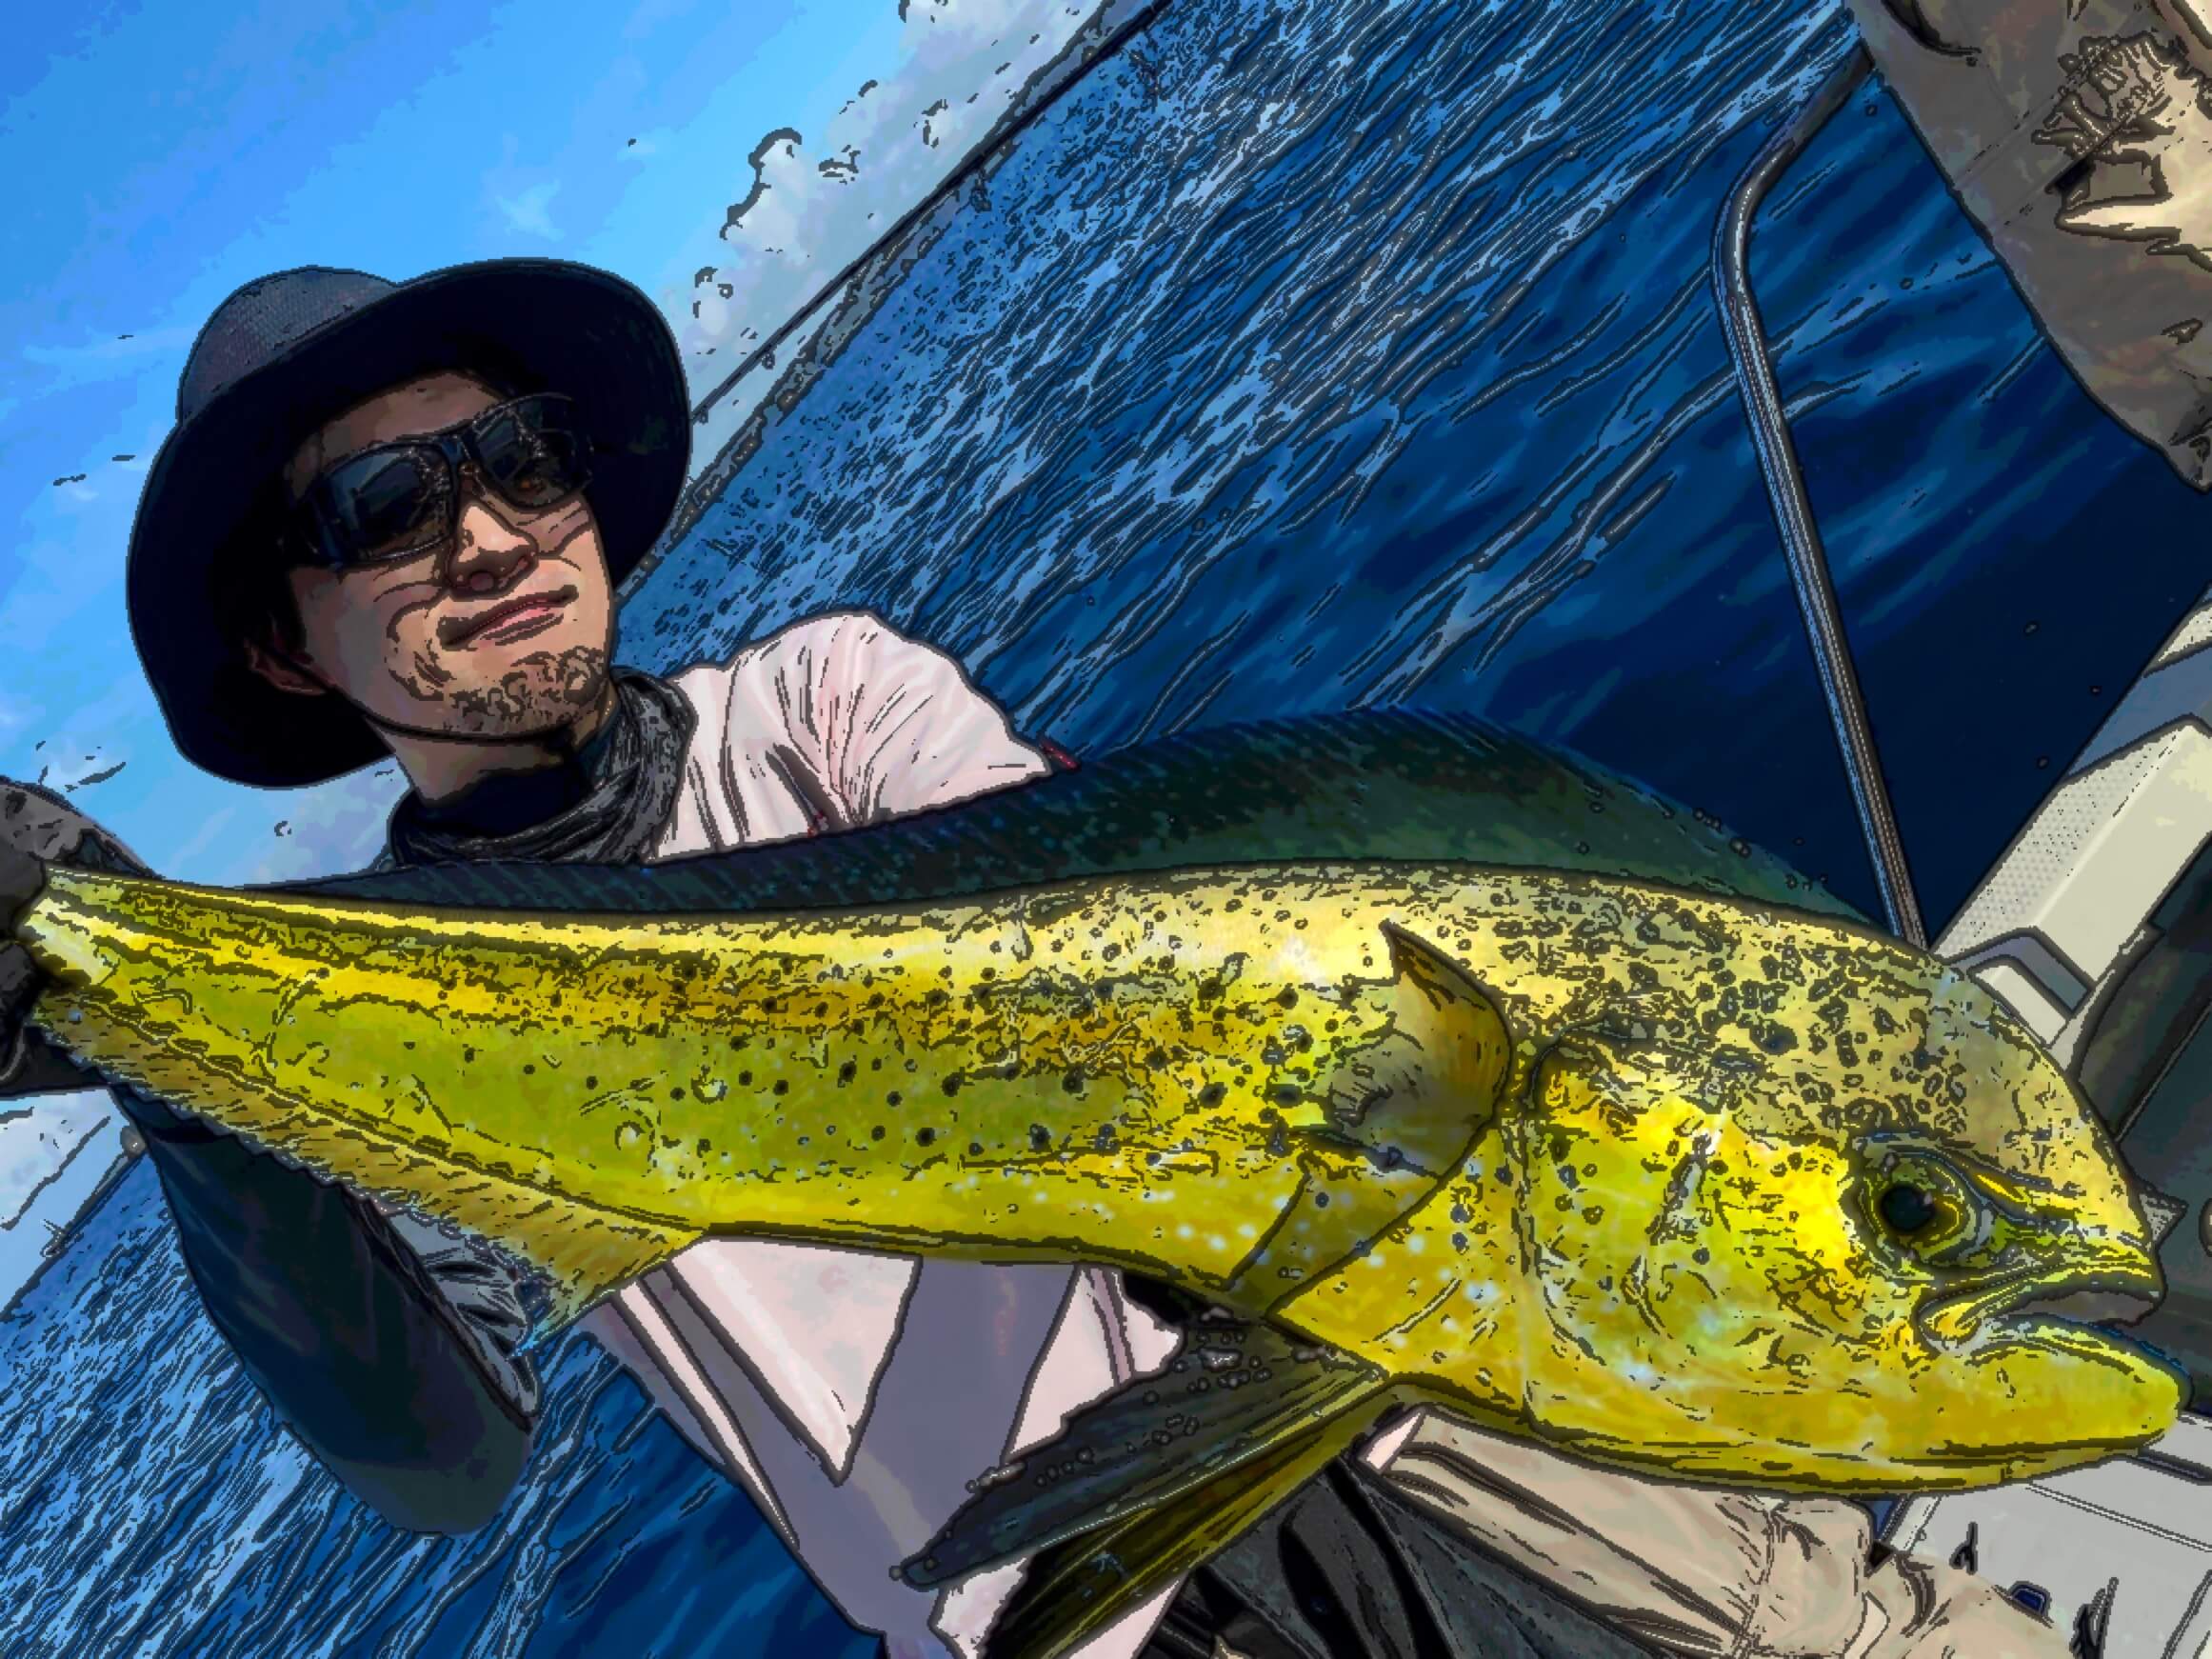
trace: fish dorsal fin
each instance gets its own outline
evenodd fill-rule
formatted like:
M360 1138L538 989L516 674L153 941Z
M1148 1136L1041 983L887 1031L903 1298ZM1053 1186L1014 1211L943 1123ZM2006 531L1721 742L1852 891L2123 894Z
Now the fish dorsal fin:
M995 1659L1059 1659L1226 1549L1312 1479L1365 1431L1365 1412L1343 1412L1322 1421L1304 1420L1223 1474L1154 1508L1137 1511L1038 1554L992 1626L989 1650Z
M1353 1053L1327 1083L1325 1109L1331 1134L1359 1143L1393 1164L1405 1163L1441 1175L1462 1160L1472 1138L1494 1115L1510 1073L1513 1043L1501 1001L1469 971L1419 933L1393 922L1382 925L1393 975L1391 1023L1381 1037Z
M931 1543L898 1569L898 1576L921 1589L959 1580L1143 1510L1167 1504L1371 1396L1386 1383L1381 1370L1264 1324L1209 1316L1187 1325L1178 1352L1157 1372L1138 1376L1070 1416L1059 1435L973 1482L976 1492Z

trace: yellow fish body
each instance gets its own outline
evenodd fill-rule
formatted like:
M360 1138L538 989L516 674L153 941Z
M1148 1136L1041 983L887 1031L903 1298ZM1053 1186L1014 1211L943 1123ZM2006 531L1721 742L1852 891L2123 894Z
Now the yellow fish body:
M1323 1408L1332 1446L1388 1400L1417 1400L1619 1467L1791 1489L1970 1487L2137 1449L2170 1426L2183 1399L2179 1376L2131 1345L2043 1307L2080 1293L2142 1301L2162 1289L2145 1224L2108 1142L2052 1061L1982 989L1940 962L1848 923L1649 884L1518 869L1382 863L1252 867L1102 877L929 906L659 919L524 918L222 892L58 869L17 929L54 978L37 1018L82 1060L341 1177L477 1229L553 1275L569 1313L707 1234L772 1234L907 1252L1103 1262L1142 1269L1345 1359Z

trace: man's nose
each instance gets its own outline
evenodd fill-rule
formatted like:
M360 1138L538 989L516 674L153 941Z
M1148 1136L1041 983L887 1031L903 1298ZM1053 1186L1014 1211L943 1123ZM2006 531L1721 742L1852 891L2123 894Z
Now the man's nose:
M448 585L467 593L496 590L537 556L538 549L532 537L502 519L485 499L480 488L468 488L462 491L453 544L447 562Z

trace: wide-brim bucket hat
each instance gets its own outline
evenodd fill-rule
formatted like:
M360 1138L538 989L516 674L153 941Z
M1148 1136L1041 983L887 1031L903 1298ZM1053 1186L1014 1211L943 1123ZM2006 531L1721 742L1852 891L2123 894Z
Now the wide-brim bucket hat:
M225 624L227 585L244 579L249 555L237 547L243 531L302 438L345 410L392 385L430 371L476 370L515 390L556 390L575 398L592 442L591 481L586 490L614 583L633 570L666 527L687 479L691 422L679 349L666 319L644 292L611 273L573 262L519 257L451 267L399 285L363 272L312 267L279 272L242 287L218 307L195 342L180 379L177 424L154 458L137 511L127 558L127 605L135 647L178 750L198 767L232 782L284 788L321 782L382 758L388 751L370 726L340 696L286 693L252 672Z

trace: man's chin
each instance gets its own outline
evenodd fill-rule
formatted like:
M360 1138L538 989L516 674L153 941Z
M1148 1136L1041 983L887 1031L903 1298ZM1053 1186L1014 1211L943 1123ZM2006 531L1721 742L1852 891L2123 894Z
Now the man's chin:
M598 646L573 646L557 650L535 639L504 650L489 642L459 659L448 657L445 665L450 674L439 696L449 718L445 723L455 736L493 742L543 735L587 719L604 709L612 684L608 652Z

